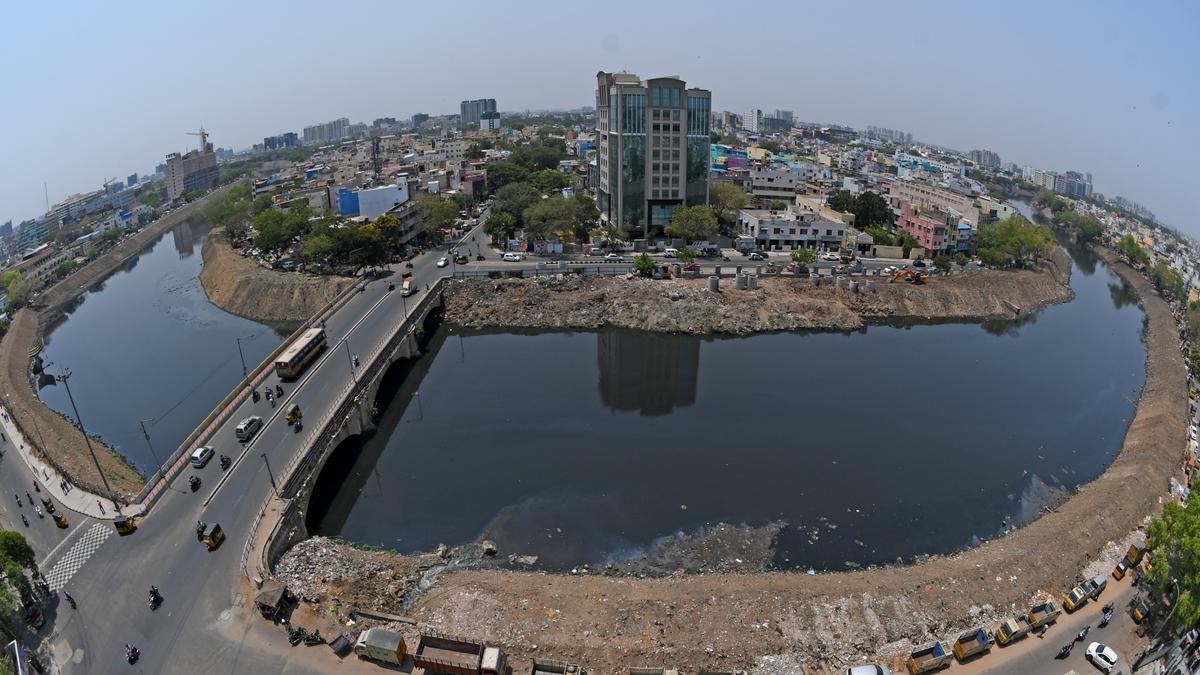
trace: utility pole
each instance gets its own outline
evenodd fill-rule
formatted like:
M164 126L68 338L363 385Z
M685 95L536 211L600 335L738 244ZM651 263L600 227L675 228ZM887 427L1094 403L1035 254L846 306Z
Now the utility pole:
M153 421L153 418L147 418L139 422L146 443L156 464L155 476L152 482L156 482L161 475L162 466L152 445L151 440L145 425L145 421Z
M114 504L114 508L117 508L117 503L113 493L100 465L82 421L73 398L68 381L71 374L69 369L63 367L61 376L53 376L55 380L63 383L76 418L77 423L105 488L109 499Z
M243 351L240 342L241 338L237 336L236 340L243 370L243 377L246 377L248 373Z
M265 452L259 454L265 463L266 467L273 490L276 494L278 496L277 486L271 470L267 456Z

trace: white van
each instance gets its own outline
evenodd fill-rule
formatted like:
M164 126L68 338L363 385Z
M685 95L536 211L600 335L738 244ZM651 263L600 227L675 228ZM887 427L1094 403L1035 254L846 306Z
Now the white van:
M668 247L664 249L664 257L671 258L676 258L678 254L678 250L672 247Z
M196 449L192 454L190 458L190 464L196 468L203 468L214 455L213 449L209 446L203 446Z
M258 416L251 416L241 421L235 429L235 434L238 440L242 442L248 442L262 426L262 419Z

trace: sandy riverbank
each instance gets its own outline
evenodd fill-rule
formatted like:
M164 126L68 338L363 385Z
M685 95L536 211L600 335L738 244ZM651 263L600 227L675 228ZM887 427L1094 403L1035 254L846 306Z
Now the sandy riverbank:
M203 247L204 264L199 277L206 294L213 304L226 311L255 321L278 324L295 323L307 320L355 282L353 278L280 272L267 269L241 255L230 246L221 229L213 229L205 239Z
M1058 250L1035 271L1003 271L975 269L952 277L934 277L926 284L888 283L885 277L876 277L876 291L855 294L827 283L814 287L807 278L763 277L757 290L735 290L732 279L723 279L720 294L706 291L706 279L680 279L664 281L571 275L523 279L473 279L451 283L447 295L447 320L471 328L595 328L605 325L664 332L742 334L765 331L814 329L855 330L871 323L915 321L957 321L1013 318L1073 297L1068 284L1071 265L1064 252Z

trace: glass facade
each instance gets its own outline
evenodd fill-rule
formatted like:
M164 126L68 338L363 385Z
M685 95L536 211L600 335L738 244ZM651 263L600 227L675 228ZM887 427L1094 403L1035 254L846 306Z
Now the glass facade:
M620 138L623 145L623 161L621 170L623 210L621 218L626 229L635 232L642 230L646 224L645 203L646 199L645 152L645 135L631 135Z
M707 203L707 185L710 157L710 144L711 100L706 97L687 97L687 155L685 201L689 206Z
M644 134L646 122L646 96L639 94L623 94L621 98L623 108L621 133L629 133Z

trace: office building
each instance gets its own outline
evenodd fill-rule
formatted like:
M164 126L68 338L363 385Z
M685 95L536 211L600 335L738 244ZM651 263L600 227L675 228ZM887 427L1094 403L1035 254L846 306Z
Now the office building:
M427 121L428 121L430 116L427 114L421 113L417 113L412 115L412 125L414 128L418 128Z
M493 113L497 112L496 99L487 99L465 100L460 103L460 124L473 125L479 124L484 113Z
M279 135L265 137L263 143L264 147L268 150L273 150L285 148L298 147L300 144L299 136L294 132L287 132Z
M138 182L139 176L136 172L128 176L126 180L126 186L131 187L135 186Z
M212 145L207 138L207 133L201 130L200 135L201 141L199 150L192 150L184 154L172 153L167 155L165 177L168 199L172 201L180 198L185 191L195 189L203 192L216 187L218 178L217 158Z
M599 171L598 206L603 220L614 225L627 234L644 237L660 234L677 207L707 204L708 192L711 94L708 90L688 88L683 80L676 76L643 80L631 73L610 73L601 71L597 75L598 167Z
M777 109L774 116L776 118L784 121L790 126L794 120L793 111L789 110Z
M742 117L742 125L745 130L752 133L760 133L763 114L762 110L758 109L753 109L746 112Z
M499 112L487 112L482 114L479 123L480 130L486 132L495 132L499 130L501 125Z
M348 137L350 124L348 118L342 118L332 121L305 127L302 131L303 144L307 145L322 144L340 140Z

